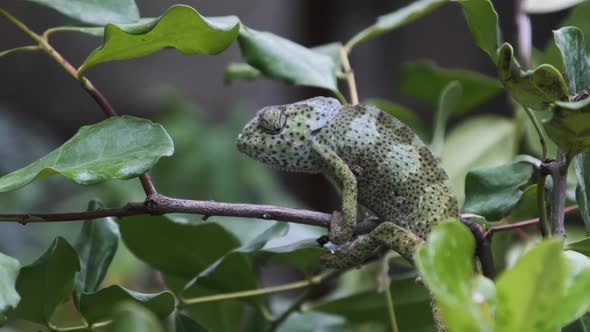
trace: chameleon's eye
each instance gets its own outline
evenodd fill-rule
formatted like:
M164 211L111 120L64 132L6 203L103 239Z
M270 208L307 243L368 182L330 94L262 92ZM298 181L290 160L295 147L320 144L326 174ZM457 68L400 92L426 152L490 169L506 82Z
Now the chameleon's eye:
M260 120L258 126L264 131L270 134L276 134L280 133L286 124L287 117L285 113L285 107L270 107L263 111L263 112L260 116Z

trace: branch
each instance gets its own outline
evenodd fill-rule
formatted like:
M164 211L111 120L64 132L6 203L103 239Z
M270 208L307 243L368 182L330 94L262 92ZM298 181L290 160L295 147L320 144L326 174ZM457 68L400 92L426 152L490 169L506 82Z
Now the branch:
M349 90L349 95L350 101L352 105L358 105L359 101L355 78L354 73L350 65L348 57L350 50L345 47L343 47L340 52L341 59L343 71L343 77L346 79Z

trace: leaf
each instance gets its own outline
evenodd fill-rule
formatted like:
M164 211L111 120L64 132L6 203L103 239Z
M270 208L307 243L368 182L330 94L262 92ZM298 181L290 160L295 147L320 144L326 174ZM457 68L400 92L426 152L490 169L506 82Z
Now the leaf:
M484 300L485 296L481 294L473 272L472 261L475 245L471 232L462 224L456 221L446 221L438 224L434 227L426 242L417 249L415 256L416 266L433 295L445 321L450 331L493 331L493 323L491 307Z
M154 314L139 305L132 303L124 303L116 308L115 315L112 323L108 327L107 332L162 332L164 331Z
M27 0L50 8L51 8L65 15L85 23L100 25L111 23L129 23L139 20L139 11L134 0L91 0L64 0L60 1L50 0Z
M366 28L355 35L346 43L346 48L349 50L361 42L367 41L395 29L405 25L427 14L441 5L446 2L443 0L417 0L391 13L385 15L379 16L374 24Z
M508 43L504 43L499 50L497 65L499 79L506 88L512 97L524 106L537 110L543 110L547 108L549 104L558 101L565 101L569 100L569 91L565 82L560 72L554 67L550 65L541 65L534 70L523 71L520 65L515 58L512 46Z
M498 221L510 213L514 207L515 208L523 194L522 186L528 183L533 173L533 169L532 165L522 162L517 161L501 166L471 170L467 175L465 183L465 187L466 199L462 209L463 213L471 213L483 216L486 220L493 221Z
M552 314L554 322L554 327L557 328L564 326L583 316L590 308L590 295L587 290L590 289L590 260L588 257L576 252L570 251L565 251L563 255L565 259L565 281L564 292L560 300L560 304Z
M464 197L465 177L469 170L480 167L493 167L511 161L514 156L514 147L516 143L516 127L513 122L503 117L486 115L472 118L462 122L450 131L446 139L441 156L442 166L450 177L460 202Z
M576 155L590 148L590 134L588 131L588 124L590 120L590 97L583 100L572 102L556 102L553 108L552 116L542 123L548 135L565 154L570 161Z
M257 69L245 63L230 63L226 68L224 72L224 83L229 84L233 83L233 81L237 79L246 80L254 80L259 78L264 75Z
M167 291L158 293L150 294L135 292L116 285L113 285L93 293L82 293L80 299L80 312L90 324L110 319L113 313L113 309L120 303L133 302L139 304L148 309L160 318L165 318L174 310L175 304L175 299L172 293Z
M138 216L125 218L118 220L122 239L129 250L136 256L143 261L166 274L172 275L187 281L191 279L232 250L240 246L239 241L228 231L220 225L213 223L205 223L193 224L177 222L164 216Z
M564 65L564 75L568 85L570 93L573 95L578 93L590 86L590 68L588 65L583 32L579 29L575 27L565 27L558 30L554 31L555 42L561 52Z
M400 93L416 98L434 107L438 105L439 96L445 87L452 81L458 81L461 85L463 89L463 94L458 106L453 114L460 114L472 109L494 96L498 94L502 91L502 86L498 80L494 78L486 76L482 74L461 69L449 69L438 66L432 62L428 61L421 61L404 64L398 85Z
M433 137L431 143L431 150L436 156L440 155L445 139L445 131L449 115L456 111L459 101L462 96L462 85L457 81L452 81L442 91L440 96L437 110L434 121L433 130Z
M246 305L242 302L234 300L227 300L223 301L220 301L192 304L185 309L185 313L205 328L206 331L239 331L242 324L242 319L244 316Z
M576 196L576 201L579 207L580 214L584 222L587 234L590 235L590 152L584 152L574 156L574 168L577 179Z
M376 98L374 98L364 101L365 104L374 106L396 118L409 127L415 132L424 140L425 140L426 131L427 132L423 123L419 116L413 111L399 104L388 101L388 100Z
M566 249L575 251L590 257L590 238L585 238L585 239L571 243L570 243L566 245Z
M325 249L321 248L315 239L308 239L285 245L264 248L256 252L254 257L255 257L256 262L263 264L283 264L292 266L303 272L306 276L310 276L314 273L319 271L320 268L319 257L325 253Z
M0 315L10 308L15 309L20 300L20 297L15 288L15 284L19 273L20 265L19 261L9 256L0 253Z
M525 0L522 4L522 8L525 13L532 14L543 14L563 10L576 5L583 2L585 0Z
M492 61L496 62L497 56L496 51L501 41L500 30L498 20L498 16L490 0L459 0L458 2L462 5L464 16L467 22L469 29L477 44L481 49L489 55Z
M190 317L186 315L182 314L177 314L175 319L175 323L176 327L175 332L207 332L207 329L206 329L195 321Z
M242 56L247 63L268 77L291 84L323 88L338 93L336 74L339 69L338 65L330 56L319 53L291 41L268 32L262 32L242 27L238 40L242 52Z
M561 251L561 243L557 240L548 240L542 242L521 256L512 267L499 276L496 282L497 295L496 320L496 331L500 332L517 331L552 331L551 319L555 310L561 305L561 301L557 301L561 296L564 284L565 270L564 261Z
M348 324L356 323L377 322L389 325L388 311L386 301L383 293L378 293L376 290L372 289L343 296L341 296L311 304L306 312L321 312L340 316L346 318ZM394 279L391 283L390 287L393 299L395 311L400 331L427 330L433 326L432 313L430 307L430 297L425 287L416 284L414 276L401 279Z
M240 30L240 25L238 17L229 17L222 21L212 21L202 16L191 7L184 5L176 5L171 7L159 18L155 21L146 25L147 29L142 33L135 31L131 34L113 24L106 25L104 32L105 38L104 45L91 53L78 70L80 74L90 67L100 63L116 60L123 60L148 55L163 48L172 47L186 55L205 54L214 55L222 52L233 43Z
M80 259L81 270L76 279L74 298L76 306L79 307L81 294L96 292L103 280L117 250L119 238L118 226L112 217L97 219L84 221L84 223L75 247ZM94 211L104 207L101 202L94 200L89 202L88 211Z
M115 179L130 179L146 172L163 156L170 156L174 152L173 143L163 127L148 120L125 116L108 119L93 125L81 127L77 134L61 146L40 159L27 166L0 178L0 192L16 190L32 182L59 173L78 184L94 184Z
M16 289L21 297L21 301L16 309L16 313L19 318L46 325L50 320L57 306L66 300L70 295L74 285L75 275L80 269L79 261L75 251L64 238L58 237L53 242L45 253L32 264L22 268L16 282Z

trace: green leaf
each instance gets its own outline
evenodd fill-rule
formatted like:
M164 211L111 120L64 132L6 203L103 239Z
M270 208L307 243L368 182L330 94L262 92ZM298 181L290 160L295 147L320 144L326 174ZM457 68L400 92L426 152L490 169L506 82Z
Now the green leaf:
M82 293L91 293L97 291L110 265L117 250L119 238L118 226L112 217L98 219L85 221L75 247L80 259L81 270L76 279L74 296L75 304L79 307L80 297ZM104 207L101 202L93 200L89 202L88 211L93 211Z
M9 256L0 253L0 315L10 308L15 309L20 300L20 297L15 288L15 284L19 273L20 265L19 261Z
M459 3L462 4L464 16L467 22L469 29L477 44L483 51L487 53L494 62L496 62L497 56L496 51L501 40L500 30L498 20L498 16L490 0L459 0Z
M346 318L348 324L354 323L381 322L385 326L389 325L388 311L384 294L372 289L364 291L334 298L318 302L310 305L306 311L319 312L337 315ZM393 299L395 311L400 331L419 331L424 330L429 331L433 325L432 314L430 307L430 297L425 287L416 284L414 275L403 279L394 279L391 283L390 287Z
M440 95L438 106L433 125L433 137L431 143L431 150L436 156L440 155L445 139L445 131L449 115L456 111L459 102L462 96L462 85L457 81L451 81L443 90Z
M529 14L540 14L549 13L557 11L563 10L576 5L584 1L585 0L526 0L522 2L522 7L523 11Z
M493 331L492 311L489 305L484 300L487 296L481 293L480 287L481 282L474 278L472 262L475 246L471 232L462 224L456 221L448 221L440 223L434 227L426 243L418 248L415 255L416 266L433 295L445 321L450 331Z
M17 279L16 288L21 297L21 301L16 309L17 316L22 319L31 321L45 325L49 322L57 306L66 300L70 295L74 285L75 275L80 269L79 260L75 251L64 238L58 237L53 242L45 253L32 264L22 268Z
M561 252L561 243L556 240L548 240L542 242L521 256L512 267L499 276L496 282L497 296L496 321L496 328L497 332L510 331L552 331L551 321L554 313L562 303L557 300L561 296L564 285L565 269L563 256Z
M132 303L124 303L116 308L116 309L113 321L108 327L108 332L162 332L164 331L154 314L140 305Z
M242 26L238 39L244 60L250 65L258 70L267 77L295 85L318 87L330 90L338 94L336 74L340 66L329 56L320 53L268 32L262 32L247 28Z
M167 274L172 275L187 281L191 279L232 250L241 245L234 235L218 224L212 223L205 223L193 224L177 222L164 216L138 216L119 219L119 225L122 238L130 251L137 257L151 266Z
M537 184L529 186L524 190L520 199L517 204L512 210L507 220L518 221L526 220L534 218L538 216L537 201Z
M553 108L552 116L542 123L548 135L565 154L571 160L577 154L590 148L590 135L588 131L588 124L590 120L590 97L583 100L571 102L556 102Z
M40 159L27 166L0 178L0 192L16 190L32 182L59 173L78 184L94 184L115 179L130 179L146 172L163 156L171 156L174 150L173 143L163 127L148 120L125 116L108 119L93 125L81 127L77 134L61 146Z
M64 0L60 1L50 0L27 0L50 8L51 8L65 15L85 23L100 25L111 23L128 23L137 21L139 18L139 11L134 0Z
M310 276L314 273L319 271L320 267L319 258L326 250L320 247L315 239L309 239L296 242L291 244L265 248L256 252L254 257L258 263L269 264L283 264L292 266L303 272L306 276Z
M572 250L578 252L587 256L590 257L590 238L585 238L585 239L571 243L567 244L566 247L568 250Z
M541 65L534 70L523 71L520 65L515 59L512 45L505 43L500 47L497 65L499 78L510 94L510 95L524 106L537 110L545 110L549 104L558 101L565 101L569 100L569 91L565 82L560 72L554 67L550 65Z
M257 69L245 63L230 63L226 68L224 72L224 83L229 84L233 83L233 81L237 79L246 80L254 80L259 78L264 75Z
M219 301L193 304L187 307L184 312L197 322L204 327L206 331L239 331L242 324L242 319L245 313L246 304L235 300L227 300L223 301Z
M207 332L207 329L206 329L190 317L186 315L182 314L177 314L175 320L175 328L176 326L175 332Z
M552 314L554 321L554 328L562 327L583 316L590 308L590 294L587 293L590 288L590 259L586 256L573 251L565 251L563 255L565 259L565 281L564 292L560 300L560 304Z
M141 293L129 290L119 286L113 285L93 293L85 293L81 294L80 303L80 312L90 324L100 321L107 320L112 317L114 307L121 303L128 302L134 302L143 306L161 318L165 318L174 310L175 304L175 299L172 293L167 291L158 293L150 294Z
M587 234L590 235L590 152L584 152L575 156L574 163L575 173L578 181L576 189L576 201L579 207L580 214L584 222Z
M346 44L348 51L361 42L367 41L395 29L405 25L427 14L447 1L443 0L417 0L391 13L384 15L378 17L376 22L353 36Z
M558 30L554 31L555 42L561 52L564 66L564 75L568 85L570 93L574 95L582 91L590 85L590 68L588 64L586 52L583 32L579 29L575 27L565 27Z
M374 106L387 113L391 115L409 127L415 132L424 140L425 140L427 132L423 123L419 116L414 111L407 108L399 104L390 102L390 101L383 99L375 98L367 100L363 103Z
M176 5L169 8L162 16L152 23L146 24L147 30L142 33L136 31L129 33L115 25L111 24L106 26L104 32L105 38L104 45L91 53L79 69L80 74L90 67L100 63L117 60L123 60L148 55L163 48L172 47L186 55L205 54L219 54L232 44L240 30L240 24L237 17L229 17L221 21L208 20L191 7L184 5Z
M522 162L517 161L501 166L471 170L467 175L465 183L465 187L466 199L462 209L463 213L471 213L483 216L490 221L496 221L500 220L507 215L515 208L523 194L522 186L528 183L533 173L533 169L532 165Z
M438 105L439 96L445 87L452 81L458 81L461 85L463 89L463 95L454 114L460 114L474 108L502 91L502 86L497 79L475 72L459 69L449 69L440 67L429 61L422 61L404 64L398 85L400 93L413 97L425 102L434 107Z
M497 166L510 161L514 158L514 147L517 141L517 134L516 127L513 122L505 118L497 116L486 115L471 118L462 122L450 131L446 139L441 156L442 165L451 179L459 200L462 201L464 197L465 177L469 170L476 168Z

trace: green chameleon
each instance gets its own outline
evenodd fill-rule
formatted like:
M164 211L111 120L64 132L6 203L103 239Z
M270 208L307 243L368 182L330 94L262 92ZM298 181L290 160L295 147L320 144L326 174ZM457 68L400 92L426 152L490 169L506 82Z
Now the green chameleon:
M324 254L321 258L323 265L332 268L346 268L360 265L382 246L392 249L410 261L417 246L424 241L435 223L447 219L459 219L458 204L447 175L429 149L414 132L398 120L374 107L365 105L343 106L335 98L317 97L292 104L262 108L244 128L238 138L237 145L240 151L257 160L283 170L312 173L323 173L339 190L342 197L342 212L334 212L329 228L329 241L338 245L351 241L349 245L334 253ZM353 238L359 204L375 214L382 222L368 234Z

